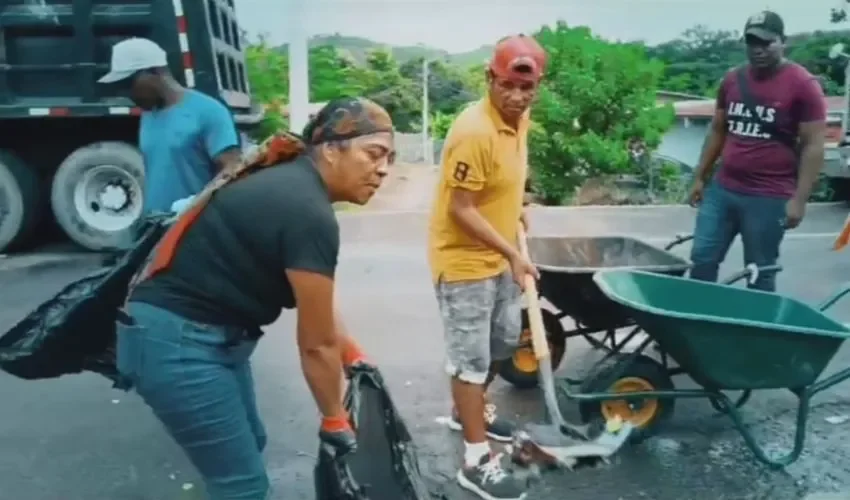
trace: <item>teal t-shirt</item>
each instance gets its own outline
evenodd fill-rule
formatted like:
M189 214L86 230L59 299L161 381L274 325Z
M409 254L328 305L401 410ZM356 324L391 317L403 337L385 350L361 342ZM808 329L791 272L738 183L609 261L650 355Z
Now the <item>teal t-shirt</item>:
M139 144L145 163L144 213L169 211L173 202L197 194L214 176L217 169L213 159L227 149L239 146L239 139L231 113L221 102L201 92L187 89L178 103L166 109L144 112L141 118Z

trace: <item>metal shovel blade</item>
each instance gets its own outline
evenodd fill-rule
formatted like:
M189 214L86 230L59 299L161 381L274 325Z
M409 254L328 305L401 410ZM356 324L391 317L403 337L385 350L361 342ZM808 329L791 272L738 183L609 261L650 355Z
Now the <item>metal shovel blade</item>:
M585 466L592 466L608 462L611 456L621 449L628 440L634 428L631 423L624 423L620 429L615 432L604 431L598 436L590 440L574 439L566 436L557 429L549 425L541 425L531 424L527 426L526 430L518 432L515 436L513 448L513 458L515 462L527 466L535 465L553 468L567 468L571 470Z

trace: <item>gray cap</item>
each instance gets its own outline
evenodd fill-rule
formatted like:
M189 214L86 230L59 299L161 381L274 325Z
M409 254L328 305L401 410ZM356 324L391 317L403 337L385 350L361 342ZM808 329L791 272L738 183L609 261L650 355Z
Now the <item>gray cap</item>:
M113 83L127 79L139 71L167 66L167 56L164 50L153 41L142 38L131 38L113 45L109 72L97 81L101 83Z

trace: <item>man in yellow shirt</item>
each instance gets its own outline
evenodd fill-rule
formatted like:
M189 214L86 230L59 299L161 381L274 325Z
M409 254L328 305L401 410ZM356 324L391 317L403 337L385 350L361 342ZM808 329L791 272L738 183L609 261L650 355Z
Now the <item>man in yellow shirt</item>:
M452 125L444 146L441 177L431 215L429 234L429 261L444 327L447 356L446 371L452 378L451 385L454 404L452 427L463 432L465 444L464 464L457 476L460 485L487 500L519 500L525 497L526 484L505 472L504 456L491 454L487 438L510 442L514 429L512 422L498 418L492 405L486 404L485 393L497 370L496 364L510 358L517 347L521 326L521 287L525 275L537 276L537 270L517 250L517 228L523 218L523 197L527 174L527 134L529 123L529 109L545 69L546 53L532 37L518 35L502 39L496 46L487 73L488 95L461 112Z

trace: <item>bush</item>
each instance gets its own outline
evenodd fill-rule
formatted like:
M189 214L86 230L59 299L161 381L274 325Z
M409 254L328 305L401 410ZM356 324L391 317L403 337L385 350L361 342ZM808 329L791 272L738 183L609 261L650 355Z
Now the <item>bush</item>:
M587 179L635 172L635 164L629 152L629 146L639 139L649 151L657 147L663 134L674 121L671 106L657 107L655 93L664 67L659 63L648 60L642 47L629 44L614 44L593 36L588 28L570 28L561 21L553 28L545 27L535 35L549 55L549 62L538 100L532 112L533 125L530 132L529 160L532 168L532 184L547 205L565 203Z

